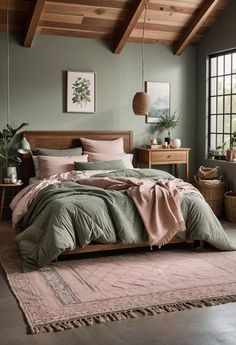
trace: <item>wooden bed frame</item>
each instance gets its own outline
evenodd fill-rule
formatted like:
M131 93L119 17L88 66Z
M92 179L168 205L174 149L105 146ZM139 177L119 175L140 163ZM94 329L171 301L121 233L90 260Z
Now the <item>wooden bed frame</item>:
M36 148L59 149L66 149L81 146L80 137L96 140L113 140L122 137L124 141L124 150L127 154L133 152L133 131L25 131L22 135L26 138L30 145L33 154ZM107 244L101 244L97 243L95 244L91 244L83 248L76 248L73 250L67 250L62 254L65 255L79 253L87 253L103 251L145 247L150 246L143 244L136 244L128 245L115 243ZM34 176L34 167L31 153L23 156L22 180L26 186L29 182L29 178ZM168 243L183 243L184 241L176 237L175 237Z

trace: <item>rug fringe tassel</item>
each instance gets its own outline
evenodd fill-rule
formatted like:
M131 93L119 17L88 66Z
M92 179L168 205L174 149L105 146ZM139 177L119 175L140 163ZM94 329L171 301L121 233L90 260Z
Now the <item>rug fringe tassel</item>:
M159 305L146 307L136 308L131 310L127 310L85 317L81 317L81 318L53 323L42 325L35 326L30 329L31 333L37 334L47 332L53 332L76 328L84 326L90 326L96 323L105 323L107 322L124 320L133 318L137 318L139 314L146 316L154 316L159 314L178 311L182 311L194 308L199 308L219 305L228 303L232 302L236 302L236 295L229 295L231 296L215 297L198 300L194 300L163 305Z

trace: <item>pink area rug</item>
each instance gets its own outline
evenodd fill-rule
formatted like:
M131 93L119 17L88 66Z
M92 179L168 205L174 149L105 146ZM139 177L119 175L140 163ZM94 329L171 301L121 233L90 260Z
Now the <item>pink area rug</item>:
M16 297L28 323L30 332L35 333L57 331L99 323L138 317L140 315L157 315L161 313L214 305L236 301L236 252L204 251L206 252L189 251L163 250L154 252L122 255L58 262L34 272L26 273L21 273L21 263L17 247L12 238L5 241L1 241L0 248L1 263L4 268L11 288Z

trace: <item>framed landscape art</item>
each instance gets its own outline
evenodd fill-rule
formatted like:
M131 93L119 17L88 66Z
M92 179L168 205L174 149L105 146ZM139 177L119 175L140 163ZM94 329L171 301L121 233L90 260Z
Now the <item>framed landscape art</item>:
M170 84L165 82L152 82L146 81L145 84L145 91L149 94L151 102L150 110L149 111L146 117L146 122L149 123L158 123L160 120L160 116L165 115L170 113Z
M96 94L95 96L96 88L96 73L92 72L67 71L67 99L66 110L67 112L84 113L95 113L96 109Z

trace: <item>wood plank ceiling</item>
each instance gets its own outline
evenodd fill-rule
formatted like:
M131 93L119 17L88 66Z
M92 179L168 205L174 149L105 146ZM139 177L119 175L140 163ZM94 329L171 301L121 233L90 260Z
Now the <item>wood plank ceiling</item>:
M229 4L230 0L67 0L0 0L0 31L6 31L7 27L7 13L6 9L8 8L9 27L9 32L21 32L23 39L23 46L30 47L36 34L44 34L113 40L113 53L120 53L127 42L142 42L143 27L145 8L147 8L144 35L144 43L153 44L161 44L172 46L174 54L181 54L186 47L190 44L194 44L199 41Z

